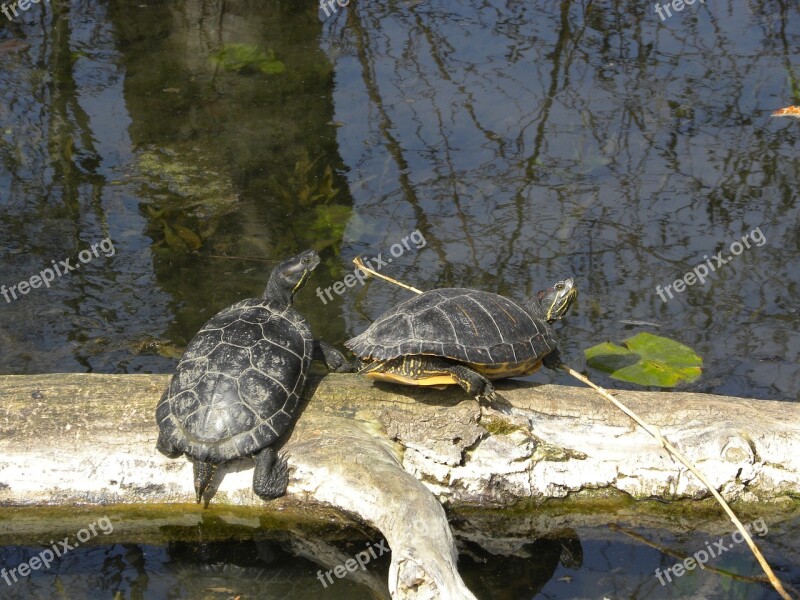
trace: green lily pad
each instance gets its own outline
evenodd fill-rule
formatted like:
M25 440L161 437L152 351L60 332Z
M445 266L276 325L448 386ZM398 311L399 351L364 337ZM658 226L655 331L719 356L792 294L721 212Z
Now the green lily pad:
M679 383L695 381L702 373L702 359L691 348L671 339L644 332L623 341L621 345L605 342L584 350L589 366L610 374L615 379L650 386L673 387Z

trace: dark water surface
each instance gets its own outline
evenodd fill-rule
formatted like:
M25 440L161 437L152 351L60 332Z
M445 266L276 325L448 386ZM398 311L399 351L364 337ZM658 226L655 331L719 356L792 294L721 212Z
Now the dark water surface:
M0 13L0 284L9 288L67 259L79 267L18 298L0 296L0 373L86 372L167 373L200 325L223 306L262 292L271 263L311 246L321 251L323 263L297 303L318 335L339 345L409 293L379 282L325 293L325 288L350 273L355 255L392 257L384 271L417 287L472 286L522 299L562 277L574 276L581 294L568 319L555 326L566 361L584 369L583 348L648 330L694 347L704 360L704 375L685 389L767 399L800 400L800 208L797 201L799 120L769 118L774 109L800 103L800 6L792 0L699 1L662 21L651 2L353 1L328 18L310 2L187 0L183 2L53 1L34 4L11 23ZM87 548L58 568L61 590L48 574L33 579L13 597L80 597L88 588L107 598L228 597L205 589L230 588L249 597L370 597L344 581L321 592L314 566L277 555L274 563L231 564L219 587L200 559L176 566L169 549L130 546ZM541 598L770 598L769 590L703 573L662 588L652 576L654 567L675 561L621 535L577 532L585 538L582 569L551 568ZM498 577L521 584L506 597L530 597L539 587L522 585L532 564L522 552L520 571L502 571L509 560L462 556L470 585L489 599ZM286 65L282 74L227 70L211 58L224 44L253 45ZM664 302L657 292L719 252L731 259L700 282ZM779 555L797 555L798 540L776 534L765 539ZM3 565L16 565L26 547L4 549ZM572 384L559 374L541 371L530 379ZM776 559L777 564L799 582L797 561ZM748 234L751 245L731 258L731 244ZM755 575L753 562L742 553L743 569Z
M764 600L777 597L768 585L746 581L757 574L750 550L732 542L730 534L673 534L653 529L645 535L680 556L670 556L624 532L598 527L584 527L550 539L522 539L508 528L498 531L490 543L477 544L468 533L460 535L459 568L468 586L479 599L514 600L533 598L585 600L606 598ZM172 541L164 545L141 543L103 544L101 539L74 549L52 563L48 569L41 568L15 582L7 571L10 585L0 578L0 598L7 600L128 598L135 600L228 600L232 598L270 600L323 598L327 600L371 600L388 597L386 589L390 555L377 553L357 573L359 580L325 578L325 572L338 562L326 566L310 560L291 533L261 529L250 539L193 541ZM784 582L798 581L800 553L786 543L800 525L799 519L776 525L767 523L753 535ZM705 568L688 571L679 577L663 572L698 551L714 546L718 540L728 547L723 557L711 557ZM7 570L29 562L48 547L46 538L40 545L0 547L0 562ZM378 542L357 533L326 546L326 552L348 559ZM198 525L192 538L203 538L206 524ZM663 585L655 574L658 568ZM206 514L202 520L214 520Z

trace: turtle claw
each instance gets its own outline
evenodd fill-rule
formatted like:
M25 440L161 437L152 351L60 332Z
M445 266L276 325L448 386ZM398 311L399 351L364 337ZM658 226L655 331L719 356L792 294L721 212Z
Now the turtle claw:
M481 394L475 397L479 401L484 401L488 403L499 402L499 397L494 389L492 389Z
M197 504L203 502L204 508L208 508L211 494L206 494L210 485L216 469L216 465L200 461L193 461L194 483Z
M357 371L358 367L356 364L346 361L344 363L336 368L334 372L339 373L352 373Z

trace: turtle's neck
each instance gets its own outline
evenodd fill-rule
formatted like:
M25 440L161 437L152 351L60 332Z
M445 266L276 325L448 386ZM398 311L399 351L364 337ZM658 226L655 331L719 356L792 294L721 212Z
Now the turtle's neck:
M277 308L282 310L292 306L294 296L291 289L286 286L286 282L282 281L276 273L273 273L269 280L264 293L263 298L271 303Z
M544 312L538 299L534 295L529 301L524 304L525 309L534 317L542 320L546 320L546 316Z

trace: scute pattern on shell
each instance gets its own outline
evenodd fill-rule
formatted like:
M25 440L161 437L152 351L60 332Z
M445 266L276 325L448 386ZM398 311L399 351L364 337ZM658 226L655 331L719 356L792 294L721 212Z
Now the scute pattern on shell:
M197 460L221 462L252 454L269 445L289 428L295 419L313 354L313 338L305 319L293 309L274 310L267 300L256 298L242 301L222 311L209 320L189 344L157 408L156 417L163 433L176 448Z
M507 298L488 292L463 288L441 288L418 295L386 312L361 334L347 341L345 345L361 358L384 361L406 355L424 354L440 356L472 364L485 365L516 364L534 357L543 357L550 353L557 345L551 329L544 319L535 317L518 304Z

